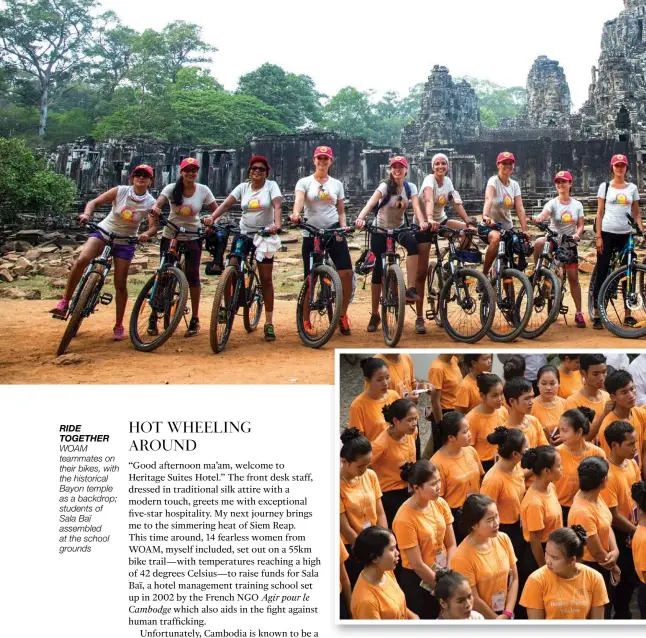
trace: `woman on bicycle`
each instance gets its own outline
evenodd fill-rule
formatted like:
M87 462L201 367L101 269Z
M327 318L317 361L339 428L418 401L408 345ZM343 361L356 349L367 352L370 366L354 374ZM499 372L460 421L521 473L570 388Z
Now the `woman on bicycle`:
M359 230L365 226L365 218L372 211L376 209L375 225L379 228L388 229L397 229L405 226L405 214L410 201L419 225L425 230L428 226L422 214L416 185L405 181L409 163L404 156L395 156L390 161L390 175L388 181L381 182L376 190L359 214L354 224ZM381 320L378 309L381 293L383 272L382 255L386 250L386 236L374 234L371 237L371 249L375 256L375 265L372 273L371 294L371 317L367 328L367 332L376 332ZM415 282L418 264L418 247L414 232L406 232L399 235L398 242L407 250L406 269L408 284L406 292L406 303L418 302L420 298L415 287Z
M514 227L510 212L514 209L518 217L522 231L527 233L527 221L519 184L511 178L515 165L515 156L509 152L503 152L498 155L496 162L498 173L489 179L486 190L485 202L483 210L483 225L478 226L478 232L481 239L488 244L483 267L484 274L488 275L491 267L496 258L500 239L500 232L489 227L499 223L505 230L510 230Z
M558 195L545 204L543 211L533 218L535 222L544 222L550 219L550 230L557 233L560 246L564 237L571 237L575 242L579 242L584 230L584 213L582 204L577 200L570 197L573 180L570 171L560 171L554 178ZM578 255L577 246L570 246L570 257L563 265L566 270L572 296L576 307L575 323L578 328L585 328L586 324L582 313L581 296L581 289L578 274ZM541 237L535 241L533 257L536 264L547 237Z
M209 225L214 222L236 203L240 202L242 210L240 222L240 233L233 236L233 247L241 236L246 242L245 252L248 253L252 246L254 236L263 230L276 234L281 228L282 195L277 183L268 179L271 168L267 159L255 154L248 163L248 180L238 185L205 223ZM273 324L274 291L272 274L273 266L273 255L270 257L264 256L262 260L257 261L265 309L264 341L274 341L276 337Z
M155 205L155 200L148 191L154 176L153 170L150 166L143 164L135 167L131 174L129 187L125 185L115 187L88 202L83 213L78 219L83 225L92 219L96 207L112 202L112 210L98 225L107 233L115 233L134 237L143 219ZM116 319L111 340L120 341L125 338L123 322L127 300L127 279L129 266L135 252L135 245L126 243L122 240L116 240L113 251L114 263L114 284L116 295ZM101 254L106 244L106 238L101 232L95 232L90 235L72 269L69 275L63 297L50 312L56 315L65 316L72 296L85 269L93 259ZM139 241L147 241L155 234L155 226L148 217L149 230L138 236Z
M207 186L196 182L200 166L197 159L188 156L180 163L180 177L177 182L166 186L157 198L153 213L159 217L162 213L161 207L166 203L170 204L169 220L175 224L193 232L199 231L200 225L199 213L205 205L213 212L218 208L213 194ZM190 291L192 315L185 337L191 337L197 335L200 329L199 308L201 288L200 279L200 267L202 247L202 241L183 234L178 237L179 241L187 242L185 246L185 272ZM168 249L174 230L168 226L164 226L159 252L162 257Z
M295 188L293 212L290 221L295 224L299 222L301 213L304 209L306 221L311 225L321 229L341 228L346 226L344 203L345 196L343 183L329 175L329 170L333 162L333 152L329 146L319 146L315 149L313 159L315 170L313 174L298 181ZM351 335L351 330L347 310L352 292L352 265L347 241L342 237L337 237L335 241L330 241L326 247L339 275L342 284L343 294L341 317L339 321L339 328L342 335ZM314 246L314 240L307 231L303 231L302 255L305 279L307 279L310 270L309 258ZM306 294L303 298L304 317L309 317L309 311L304 307L308 302ZM311 321L304 321L305 330L311 329Z
M639 202L640 198L637 186L625 179L628 168L628 158L624 155L618 154L613 156L610 163L613 175L611 181L600 185L598 193L598 207L596 221L597 270L594 286L593 295L595 314L593 318L593 328L598 329L604 328L598 313L597 301L600 289L608 274L609 265L614 251L620 251L626 246L632 230L626 216L631 214L639 230L643 233L643 226L639 209ZM636 320L630 315L630 310L626 309L624 324L630 326L636 325Z
M416 283L416 289L423 295L427 274L431 245L432 233L438 230L442 224L454 229L463 229L469 227L475 230L464 208L458 191L454 189L451 179L448 177L449 169L448 157L444 154L438 152L431 160L432 173L426 176L422 184L421 189L425 217L431 229L424 229L416 235L419 255ZM417 316L415 330L416 334L426 334L423 315L423 300L421 296L416 305ZM454 208L463 221L453 219L449 220L445 212L445 208L449 201L453 203Z

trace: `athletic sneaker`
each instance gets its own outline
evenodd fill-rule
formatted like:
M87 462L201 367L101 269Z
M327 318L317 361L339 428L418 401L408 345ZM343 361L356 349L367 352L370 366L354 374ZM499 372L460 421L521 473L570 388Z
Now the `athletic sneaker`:
M56 306L49 311L52 315L64 316L66 315L69 307L69 301L63 297L56 305Z
M350 321L347 314L341 317L339 321L339 330L342 335L347 336L351 335Z
M582 312L579 312L575 314L575 323L576 327L580 328L584 328L586 327L586 323Z
M149 319L148 323L147 334L150 336L158 336L159 332L157 325L157 314L152 314Z
M418 334L426 334L427 330L425 326L424 318L422 317L417 317L415 323L415 333Z
M600 317L593 317L593 322L592 327L597 330L601 330L603 329L603 325L601 320Z
M264 340L267 342L271 342L276 340L276 338L273 324L265 324L264 327Z
M406 303L414 303L421 300L417 292L415 287L411 287L406 289L405 295L405 299Z
M381 322L380 315L378 314L371 314L371 316L367 328L367 332L372 333L376 332Z
M198 318L192 317L189 323L189 326L184 335L186 337L192 337L197 335L200 329L200 323Z
M113 328L112 341L121 341L125 339L125 333L123 325L119 325L121 326L116 326Z
M638 323L638 322L635 318L631 316L626 316L623 322L623 325L627 327L635 327Z

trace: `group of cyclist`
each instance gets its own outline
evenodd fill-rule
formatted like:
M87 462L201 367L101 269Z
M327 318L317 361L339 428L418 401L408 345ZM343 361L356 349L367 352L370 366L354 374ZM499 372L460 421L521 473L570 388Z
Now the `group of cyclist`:
M464 379L456 356L446 353L433 359L426 379L417 379L410 354L386 354L362 360L365 389L352 403L340 441L340 606L342 619L397 619L512 620L516 618L559 620L632 619L631 601L635 588L640 617L646 620L646 406L636 407L635 383L628 370L610 371L603 354L561 354L559 366L545 364L537 372L536 391L525 375L525 360L513 354L504 363L504 380L492 373L492 354L463 355ZM431 394L432 433L421 456L419 451L420 390Z
M407 251L407 285L404 299L416 307L415 333L425 334L422 293L425 289L432 238L443 227L458 230L469 229L487 244L482 272L488 276L498 253L501 231L513 229L512 212L516 212L522 233L526 232L528 221L518 183L512 179L516 158L508 151L497 156L498 173L488 181L481 224L474 228L450 179L448 157L440 152L431 158L432 173L425 178L420 189L406 180L409 161L399 154L390 160L388 180L381 182L355 220L356 229L365 229L367 216L374 212L376 228L385 229L404 228L406 210L413 208L417 231L398 234L398 240ZM111 213L98 225L104 232L92 233L71 270L63 297L50 312L64 317L83 270L101 251L106 242L105 233L114 232L135 238L142 219L147 216L149 228L138 236L138 241L148 241L156 234L163 205L170 204L169 221L191 232L214 223L237 202L243 208L237 238L243 238L246 253L254 249L254 237L261 231L276 233L281 229L282 194L276 182L269 179L271 168L267 159L256 154L248 161L248 180L238 185L218 207L211 189L197 182L200 163L193 157L182 160L178 182L166 186L155 201L149 192L154 176L152 167L142 164L132 170L130 186L117 186L89 202L79 220L87 224L97 207L112 202ZM629 160L622 154L611 159L612 179L599 187L596 233L597 269L594 285L595 302L608 271L612 252L624 249L632 230L626 214L630 214L639 230L643 231L637 186L625 180ZM296 183L293 210L289 218L292 223L301 223L303 211L307 224L318 229L343 229L347 225L344 204L345 194L342 182L329 175L335 157L330 146L318 146L313 153L314 173ZM576 245L583 232L583 206L569 194L574 180L570 171L560 171L554 179L558 195L547 203L535 221L547 222L560 238L572 238L565 265L576 309L575 322L579 328L587 326L582 312ZM351 334L348 311L353 285L352 263L346 237L340 232L329 236L325 248L335 265L342 289L339 329L342 335ZM177 239L183 243L192 314L185 337L199 333L200 273L202 240L181 233ZM127 297L126 279L135 246L124 239L116 240L114 280L116 291L116 319L112 339L124 340L123 319ZM382 320L379 312L383 271L381 257L386 249L386 237L374 232L371 237L371 250L375 257L371 289L371 314L367 330L374 333ZM267 255L257 262L265 308L264 339L270 342L276 338L273 322L273 255ZM303 230L302 253L305 280L310 272L310 259L314 240L309 231ZM174 231L167 226L163 230L160 252L166 251ZM448 219L445 208L451 202L460 219ZM536 241L533 259L537 260L545 239ZM594 328L603 327L597 309L592 316ZM636 324L627 308L624 321L627 326ZM203 206L212 213L200 221ZM312 328L305 312L304 330ZM465 246L471 241L465 236L461 244ZM303 294L304 310L308 298Z

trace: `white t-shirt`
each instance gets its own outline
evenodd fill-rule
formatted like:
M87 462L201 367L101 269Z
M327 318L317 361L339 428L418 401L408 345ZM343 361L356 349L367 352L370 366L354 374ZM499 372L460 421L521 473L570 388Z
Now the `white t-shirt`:
M175 183L167 185L161 192L169 201L171 211L169 217L170 221L178 226L182 226L189 231L198 231L200 226L199 215L204 205L208 205L215 201L213 194L209 188L202 184L195 184L196 189L194 193L191 197L184 196L182 204L178 206L172 202L172 195ZM162 236L166 238L172 238L175 231L172 227L165 226L163 230ZM195 239L195 236L179 235L178 239L183 241Z
M249 235L255 234L265 227L273 225L274 220L272 200L283 197L276 181L266 180L260 190L253 190L250 182L244 182L238 185L230 194L241 204L242 214L240 221L240 229L241 233Z
M385 206L379 208L377 214L377 225L382 228L389 229L399 228L404 223L404 214L408 207L409 203L404 184L400 189L398 189L397 194L392 195ZM381 193L382 197L380 203L386 195L388 187L386 182L382 182L376 190ZM413 184L409 183L411 197L418 195L417 187ZM398 198L401 197L401 202Z
M117 194L110 212L98 225L105 231L130 236L135 236L142 220L152 208L155 203L154 197L148 192L142 198L136 195L130 186L123 185L117 187ZM125 244L127 240L116 240L115 243L120 244Z
M506 186L502 183L497 175L489 179L486 187L493 186L495 190L493 201L489 215L493 221L500 224L504 229L509 230L513 228L513 222L511 218L511 212L515 207L515 197L521 196L521 191L518 183L510 178L508 186Z
M582 204L577 199L571 199L567 204L563 204L557 196L545 204L544 210L550 211L550 230L557 233L560 237L566 235L571 237L576 234L577 220L584 218L584 212Z
M639 193L637 187L631 183L627 183L624 188L618 189L608 184L607 193L605 184L601 184L598 191L598 198L605 199L605 205L604 216L602 222L602 231L605 232L619 234L627 234L631 232L631 226L626 218L626 214L632 216L631 211L632 203L640 199Z
M342 182L329 176L325 184L321 184L311 175L298 181L295 188L295 192L301 192L305 193L304 209L306 221L313 226L322 229L329 228L340 221L336 204L345 199L344 188ZM303 236L309 236L307 232L303 230Z
M430 174L425 177L421 187L422 198L425 200L424 191L426 187L431 188L433 201L433 212L432 217L433 221L440 223L446 220L445 207L449 201L449 197L452 196L453 202L457 204L463 204L458 192L455 190L451 181L448 177L444 177L442 187L438 186L436 179L434 174Z

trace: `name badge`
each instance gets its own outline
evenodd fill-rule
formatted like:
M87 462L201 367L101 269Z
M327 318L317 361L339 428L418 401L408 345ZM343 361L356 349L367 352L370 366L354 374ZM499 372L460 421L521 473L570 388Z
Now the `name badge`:
M494 464L498 462L500 457L498 453L495 453L494 456Z
M502 613L504 610L506 597L506 593L504 591L500 591L493 594L492 599L492 610L498 613Z
M637 505L634 505L632 511L632 520L633 524L637 525L638 523L638 509Z
M362 525L362 530L364 530L372 526L372 523L369 521L365 521Z
M448 563L447 559L447 555L445 551L445 550L442 549L437 551L436 556L436 562L438 566L442 568L446 568Z

